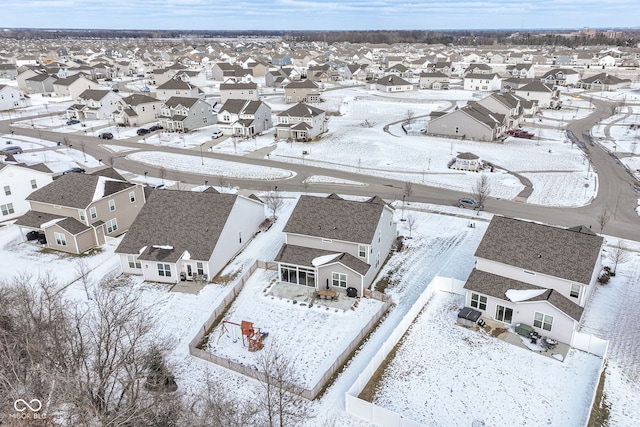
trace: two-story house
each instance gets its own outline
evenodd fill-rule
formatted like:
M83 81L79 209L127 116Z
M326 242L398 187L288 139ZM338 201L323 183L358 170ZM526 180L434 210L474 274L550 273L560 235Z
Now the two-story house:
M230 99L221 107L217 114L218 120L218 128L226 135L230 135L244 137L250 137L263 132L273 127L271 108L265 103L261 101L254 101L238 99Z
M147 199L142 184L133 184L107 177L92 174L70 173L59 177L49 184L31 193L27 198L31 209L15 222L23 232L37 230L45 234L48 248L76 254L81 253L104 244L107 236L117 236L125 232L130 226Z
M22 215L29 210L30 205L26 198L34 191L52 182L52 171L47 168L44 164L40 164L29 166L22 164L12 164L0 163L0 221L4 221L12 219Z
M66 110L67 118L71 119L74 118L80 120L99 120L110 119L112 115L117 109L121 96L110 90L90 89L84 91L76 98L75 103Z
M285 234L285 243L274 260L278 265L279 280L311 287L317 290L326 289L345 293L347 288L356 288L358 296L362 296L365 289L369 288L387 256L396 238L396 224L393 219L393 208L377 196L364 201L345 200L334 193L327 197L301 196L283 230Z
M67 96L73 99L77 98L82 93L86 90L93 89L98 89L99 87L98 83L88 78L85 74L79 73L66 78L58 79L53 83L54 91L56 96Z
M151 96L140 94L134 94L121 99L118 104L117 109L113 114L114 121L119 124L126 126L137 126L156 121L160 114L160 110L163 102Z
M571 343L574 332L578 329L584 308L595 288L601 269L603 238L582 227L567 229L498 216L494 216L475 253L476 265L465 284L465 304L478 310L485 316L509 325L523 323L533 327L536 332L565 343Z
M512 77L521 78L533 79L535 76L535 69L533 64L519 63L519 64L507 66L507 71Z
M545 84L538 80L534 80L518 89L514 89L513 93L522 98L532 101L537 101L539 108L548 108L556 105L559 98L559 90Z
M544 83L550 86L567 86L572 87L578 85L580 78L580 74L575 70L568 68L558 68L548 71L539 79Z
M198 98L184 97L171 97L165 101L160 110L159 123L166 131L188 132L194 129L205 126L209 126L216 123L217 117L213 111L213 107L206 102Z
M521 123L523 116L523 108L522 103L523 99L511 93L507 93L501 94L497 93L493 93L478 101L477 104L482 106L494 113L497 113L506 117L507 121L506 125L510 128L513 128Z
M144 207L114 252L119 255L123 273L143 276L145 280L157 282L176 283L182 280L209 279L214 278L234 256L247 245L258 230L265 217L263 203L255 198L232 194L221 194L211 189L202 192L182 191L153 191Z
M420 73L419 78L419 87L422 89L435 89L433 90L447 89L449 88L450 80L449 76L446 74L441 72L437 72L426 72Z
M495 73L489 74L483 74L469 73L464 76L463 82L463 86L464 90L481 91L500 91L502 84L502 79L499 75Z
M172 97L193 98L203 98L204 94L198 87L184 80L174 78L157 87L155 93L156 97L162 101L165 101Z
M299 102L316 103L320 102L320 88L314 81L308 80L303 80L299 81L293 81L286 85L284 88L285 103L295 103Z
M4 85L0 84L0 111L4 111L30 106L31 104L31 99L20 90L12 86Z
M453 137L483 141L493 141L506 132L507 128L507 117L503 114L495 113L477 103L472 103L461 108L447 113L441 116L435 117L430 120L427 129L427 134L434 135Z
M277 138L291 138L297 141L307 141L316 137L328 130L325 111L315 107L303 103L299 103L282 112L277 115L276 134Z
M220 84L220 92L221 102L224 103L230 99L240 99L257 101L259 99L258 87L257 83L249 82L251 83L224 83Z

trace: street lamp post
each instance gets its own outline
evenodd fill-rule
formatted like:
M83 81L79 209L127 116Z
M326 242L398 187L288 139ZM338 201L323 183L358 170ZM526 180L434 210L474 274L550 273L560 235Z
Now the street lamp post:
M203 147L204 143L201 143L200 146L201 161L201 165L204 165L203 154Z

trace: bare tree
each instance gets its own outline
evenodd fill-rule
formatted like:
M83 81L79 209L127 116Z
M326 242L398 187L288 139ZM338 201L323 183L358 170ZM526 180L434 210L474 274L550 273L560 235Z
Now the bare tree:
M167 174L167 172L166 168L162 165L161 165L158 170L159 177L161 178L162 182L163 185L164 183L164 181Z
M629 259L630 253L627 248L622 241L619 240L618 243L609 250L609 255L613 264L612 275L615 275L617 268L619 263L623 263Z
M220 189L220 192L223 192L224 190L225 185L224 180L225 176L221 174L217 176Z
M78 279L83 286L87 299L91 300L91 297L89 289L93 287L91 282L89 278L90 269L88 264L86 260L82 259L78 259L76 263L76 267L75 269L77 274L79 278Z
M263 391L260 400L265 411L270 427L278 426L282 427L294 425L308 419L311 415L305 410L308 403L301 395L301 389L297 384L300 380L297 375L292 361L286 357L285 352L275 343L273 343L262 351L258 362L259 368L264 375L261 382Z
M413 185L411 182L405 182L403 193L406 198L409 199L414 194Z
M406 219L406 223L409 230L409 237L411 240L412 236L412 230L414 227L416 222L416 218L413 214L409 214Z
M600 233L602 233L605 227L609 222L611 218L611 216L606 208L604 208L597 217L597 221L599 226L600 226Z
M177 190L182 190L182 174L181 172L176 170L173 174L176 183L175 186Z
M277 219L277 213L284 204L284 200L281 198L280 194L277 190L273 190L268 192L263 199L264 199L266 205L269 210L272 214L273 221Z
M412 110L410 109L406 111L405 118L407 124L411 124L412 123L415 116L415 112Z
M486 202L490 194L491 190L488 178L485 174L481 174L473 188L472 194L478 203L478 212L484 209L485 202Z

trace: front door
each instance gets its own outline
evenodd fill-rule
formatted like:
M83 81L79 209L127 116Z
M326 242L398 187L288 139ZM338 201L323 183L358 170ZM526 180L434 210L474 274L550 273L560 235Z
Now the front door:
M189 279L193 278L192 266L189 264L186 265L187 273L187 278L189 278Z
M499 305L497 305L496 310L496 320L506 323L511 324L512 320L513 310L510 308Z

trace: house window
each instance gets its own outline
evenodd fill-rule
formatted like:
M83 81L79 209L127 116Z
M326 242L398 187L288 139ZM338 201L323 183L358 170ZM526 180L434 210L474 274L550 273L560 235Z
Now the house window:
M133 269L141 269L141 264L137 256L133 255L128 255L127 258L129 267Z
M359 257L364 258L366 258L366 249L367 249L366 245L359 245L358 254L359 252Z
M132 191L130 192L129 193L129 198L131 203L134 203L136 199L135 197L135 193L136 192Z
M4 192L6 196L7 194L7 196L12 194L11 191L10 186L4 186Z
M547 315L537 312L535 312L534 317L534 327L541 328L547 331L551 331L553 321L553 317L549 315Z
M381 232L379 229L378 234L378 243L380 243L381 237Z
M514 311L510 308L499 305L497 305L496 310L496 320L506 323L511 324L512 320L513 312Z
M455 134L458 134L459 132L459 127L456 126L455 129Z
M110 234L118 230L117 222L117 219L114 218L106 222L107 232Z
M166 277L171 277L171 271L170 264L157 263L158 272L159 276Z
M238 232L239 244L243 243L242 242L242 233L240 232Z
M112 199L108 201L109 211L115 211L116 209L115 202L116 201Z
M487 297L476 293L472 293L471 298L471 306L475 308L477 308L484 311L487 307Z
M578 298L580 294L581 286L577 284L572 284L571 287L570 296L574 298Z
M332 243L332 240L331 239L327 239L323 238L322 241L324 243Z
M347 275L342 273L337 273L333 272L332 275L332 283L334 287L337 287L346 288L347 284Z
M60 246L67 246L66 237L63 233L54 232L54 237L56 241L56 244Z
M81 221L85 221L86 219L85 215L85 211L80 209L78 210L79 218Z
M524 273L532 275L535 275L535 272L527 271L528 270L523 270Z
M95 207L91 207L89 210L91 220L92 219L96 219L97 217L97 211Z
M33 179L29 182L31 183L31 187L32 189L36 189L38 188L37 181L34 179Z
M7 203L9 204L1 205L0 208L1 211L3 216L4 216L15 213L14 212L13 203Z
M197 274L200 275L204 275L204 266L203 262L196 262L196 266Z

